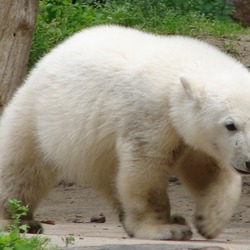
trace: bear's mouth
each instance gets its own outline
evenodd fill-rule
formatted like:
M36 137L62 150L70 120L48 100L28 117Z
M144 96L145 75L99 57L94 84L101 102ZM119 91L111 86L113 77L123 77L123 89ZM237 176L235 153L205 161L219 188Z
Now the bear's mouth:
M238 169L237 168L233 166L233 167L239 174L244 175L250 175L250 172Z

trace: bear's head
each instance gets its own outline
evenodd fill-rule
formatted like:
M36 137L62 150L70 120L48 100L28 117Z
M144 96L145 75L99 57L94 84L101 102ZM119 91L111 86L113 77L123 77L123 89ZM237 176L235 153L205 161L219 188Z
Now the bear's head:
M181 77L179 87L180 95L176 95L171 104L171 116L177 130L187 144L208 154L213 157L218 161L225 165L231 166L241 174L250 174L250 74L248 73L239 76L230 74L228 75L211 76L202 78L190 76Z

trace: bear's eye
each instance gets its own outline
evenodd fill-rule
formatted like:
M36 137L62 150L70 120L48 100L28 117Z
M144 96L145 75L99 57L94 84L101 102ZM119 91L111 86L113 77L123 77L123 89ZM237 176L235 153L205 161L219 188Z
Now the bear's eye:
M227 130L232 131L236 131L237 129L234 123L230 123L226 124L226 126Z

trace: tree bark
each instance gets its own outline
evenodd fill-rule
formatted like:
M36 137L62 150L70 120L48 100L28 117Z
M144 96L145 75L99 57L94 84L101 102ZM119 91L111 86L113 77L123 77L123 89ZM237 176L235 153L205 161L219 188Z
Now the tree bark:
M235 6L235 11L232 16L235 20L240 22L244 25L246 26L250 26L250 0L227 0L227 2L233 4L234 8Z
M30 52L34 29L35 22L38 10L38 4L39 0L0 0L0 109L2 109L8 102L17 88L23 81L26 71Z

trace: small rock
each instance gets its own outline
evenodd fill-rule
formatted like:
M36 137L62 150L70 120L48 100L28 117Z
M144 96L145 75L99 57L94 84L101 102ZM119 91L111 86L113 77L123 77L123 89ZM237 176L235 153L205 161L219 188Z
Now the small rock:
M83 216L82 214L76 214L75 217L80 218L84 217Z
M40 223L51 225L55 225L55 221L51 220L43 220L39 222L42 222Z
M90 222L93 223L105 223L106 219L106 218L103 213L98 214L100 215L93 216L91 217Z
M73 223L84 223L83 219L79 218L75 218L73 221Z
M73 223L84 223L83 217L82 214L76 214L75 217L76 217L73 221Z

